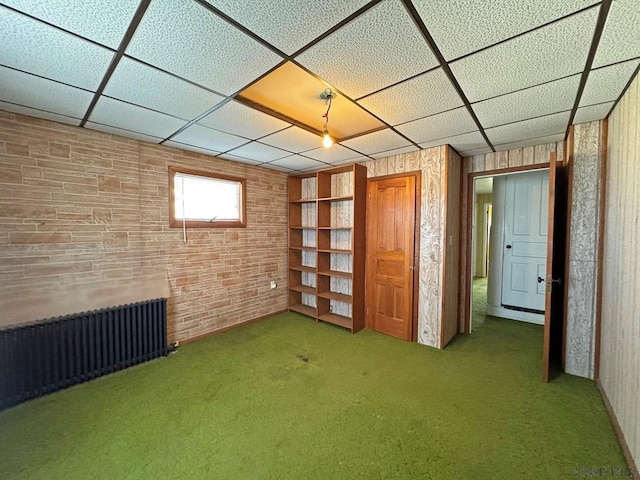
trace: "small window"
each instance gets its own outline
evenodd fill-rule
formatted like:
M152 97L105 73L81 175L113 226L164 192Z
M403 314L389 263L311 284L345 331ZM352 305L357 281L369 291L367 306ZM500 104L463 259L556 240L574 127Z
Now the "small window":
M246 227L245 179L208 173L200 171L169 167L170 201L170 227Z

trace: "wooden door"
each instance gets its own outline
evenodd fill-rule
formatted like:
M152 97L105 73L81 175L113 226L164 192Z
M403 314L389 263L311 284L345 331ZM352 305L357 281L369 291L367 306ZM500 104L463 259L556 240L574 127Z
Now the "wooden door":
M412 339L414 284L414 258L416 203L416 180L414 176L403 176L383 179L370 179L368 183L367 226L366 307L366 323L368 327L380 332L409 341Z
M543 381L548 382L554 374L560 371L561 365L563 338L564 308L564 288L563 281L566 245L567 200L568 178L566 167L557 165L556 154L552 153L550 158L549 185L548 228L546 276L538 280L545 285L545 313L543 359Z

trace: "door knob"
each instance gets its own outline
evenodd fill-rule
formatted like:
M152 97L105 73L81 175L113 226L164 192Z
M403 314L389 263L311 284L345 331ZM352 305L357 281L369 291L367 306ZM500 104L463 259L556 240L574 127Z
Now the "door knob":
M539 283L543 283L545 281L542 277L538 276L537 278L537 282Z
M512 247L513 246L509 244L507 245L506 246L507 249L511 249Z

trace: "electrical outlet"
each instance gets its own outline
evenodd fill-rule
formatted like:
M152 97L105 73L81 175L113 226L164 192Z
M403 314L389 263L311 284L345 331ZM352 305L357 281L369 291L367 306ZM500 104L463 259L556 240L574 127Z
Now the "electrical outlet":
M271 281L270 283L270 287L271 289L275 289L277 287L277 283L275 281Z

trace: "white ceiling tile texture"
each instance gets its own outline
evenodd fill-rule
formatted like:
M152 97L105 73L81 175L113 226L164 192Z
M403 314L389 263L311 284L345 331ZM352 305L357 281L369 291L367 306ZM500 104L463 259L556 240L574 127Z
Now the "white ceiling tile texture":
M578 73L583 71L593 35L598 12L597 7L586 11L462 59L451 64L452 71L470 102L474 102Z
M281 130L290 126L290 124L281 120L241 104L235 101L230 101L214 111L199 121L201 124L218 130L252 139L256 139L277 131Z
M471 132L478 128L465 106L456 109L400 125L395 128L399 131L418 144Z
M634 60L590 71L580 102L579 106L586 106L605 102L615 100L619 97L632 75L640 63L640 60Z
M251 165L257 165L263 162L252 160L251 160L241 157L235 155L227 154L220 154L219 157L224 159L241 163L245 163Z
M410 146L411 142L396 133L390 129L386 129L358 137L347 141L341 142L344 145L357 151L368 155L399 148Z
M222 101L225 97L220 96L129 58L122 58L118 64L105 89L103 94L188 120L191 120Z
M474 0L413 0L416 9L432 35L445 59L449 61L535 28L596 3L596 0L528 0L524 1L504 0L479 1Z
M437 66L438 63L412 19L405 9L400 0L385 0L315 45L296 58L301 64L317 74L336 88L351 98L358 98Z
M322 144L322 139L321 137L299 127L293 126L293 127L285 129L265 137L260 140L263 143L283 149L294 153L298 153L316 148Z
M324 0L320 2L311 2L307 0L248 0L243 1L233 0L205 0L209 3L285 53L292 54L352 14L366 4L370 0Z
M134 132L157 137L164 138L168 137L184 125L185 121L140 107L106 97L102 96L98 101L89 118L89 121Z
M399 154L413 152L419 149L413 145L409 146L385 151L370 155L373 158L382 158L397 155Z
M66 116L82 119L93 98L93 94L87 91L4 67L0 67L0 100L17 104Z
M304 156L308 157L330 164L337 164L343 162L360 158L364 158L361 154L337 144L335 144L328 148L322 147L312 150L304 152Z
M613 106L614 102L608 102L600 104L587 106L578 108L574 117L573 124L583 123L602 119L606 116Z
M270 162L271 165L287 168L295 170L310 169L318 169L328 166L321 162L299 155L293 155L288 157Z
M395 125L426 116L431 115L463 105L463 101L442 69L438 68L417 77L361 99L358 103L391 125Z
M559 142L564 140L564 133L555 134L541 137L532 138L524 140L508 143L497 145L495 146L496 151L503 151L518 148Z
M220 152L203 148L196 146L173 141L166 141L162 145L173 147L182 150L190 151L204 154L214 156L218 155Z
M518 142L562 133L563 137L569 120L570 112L563 112L497 127L486 129L485 132L494 146L505 144L511 142Z
M478 131L468 133L451 137L443 138L420 144L421 148L428 148L448 144L454 148L459 152L489 147L488 146L482 134Z
M237 136L218 131L196 124L195 123L170 139L175 141L214 151L223 152L227 151L242 145L248 143L248 140Z
M139 4L139 0L84 0L80 1L58 0L3 0L4 4L59 27L109 47L115 50L119 45L132 19Z
M121 136L151 143L159 143L162 139L158 137L143 134L137 132L133 132L129 130L113 127L92 122L86 122L86 127L90 129Z
M127 49L127 54L218 92L228 95L240 89L281 61L281 57L192 0L173 0L169 2L155 1L151 3Z
M0 109L7 111L49 120L72 125L79 126L81 120L76 118L70 117L32 108L5 102L0 100Z
M572 109L576 97L581 75L575 75L570 77L536 86L473 104L472 107L483 127L487 128Z
M594 60L593 67L598 67L633 58L640 57L640 36L639 32L640 20L640 2L637 0L616 0L612 2L603 33Z
M0 64L82 88L95 91L98 87L113 57L113 52L52 27L0 6Z
M228 153L242 157L251 160L263 162L268 162L291 155L291 153L274 147L257 142L252 142L250 143L235 149Z

